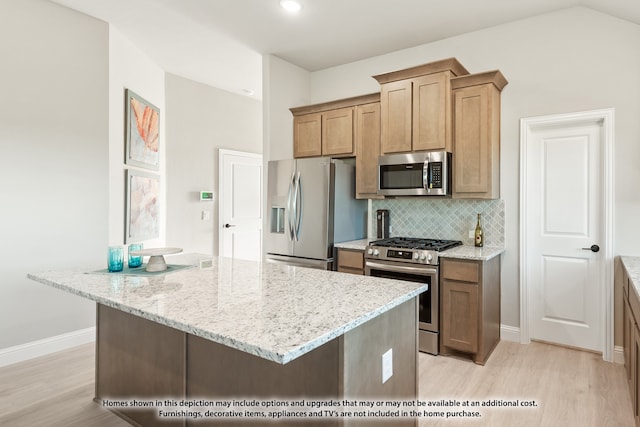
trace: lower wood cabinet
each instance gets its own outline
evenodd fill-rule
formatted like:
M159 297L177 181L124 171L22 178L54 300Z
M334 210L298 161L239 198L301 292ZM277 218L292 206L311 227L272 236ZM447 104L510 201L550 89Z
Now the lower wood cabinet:
M490 354L500 340L500 256L487 261L449 259L441 258L440 275L440 318L441 322L440 343L440 354L445 355L456 353L464 353L470 355L475 363L484 365Z
M364 275L364 251L358 250L338 248L337 251L337 271L361 275Z
M620 270L616 270L617 278L616 282L620 281L622 285L623 305L623 334L624 360L627 380L629 387L633 412L636 426L640 426L640 328L637 321L640 317L640 299L634 287L624 266Z
M452 280L444 279L442 282L442 302L441 307L446 316L442 318L446 324L442 332L444 345L451 349L455 349L460 351L474 354L478 352L478 339L479 321L478 317L479 293L479 285L475 283L465 283L457 282Z
M633 331L633 335L631 353L631 388L632 406L636 425L640 427L640 351L640 330L636 323Z

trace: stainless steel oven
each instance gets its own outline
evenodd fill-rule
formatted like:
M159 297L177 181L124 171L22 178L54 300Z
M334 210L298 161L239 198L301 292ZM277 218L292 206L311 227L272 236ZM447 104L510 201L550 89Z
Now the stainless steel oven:
M462 244L458 241L408 238L390 238L381 240L370 242L365 251L365 275L417 282L428 285L428 290L419 295L418 326L419 350L425 352L436 355L438 354L439 325L439 287L438 252Z
M439 287L438 268L433 266L410 266L395 262L367 260L365 264L365 275L404 280L427 284L428 290L419 295L419 325L418 329L419 343L419 350L425 352L437 355L438 351L439 311L438 313Z

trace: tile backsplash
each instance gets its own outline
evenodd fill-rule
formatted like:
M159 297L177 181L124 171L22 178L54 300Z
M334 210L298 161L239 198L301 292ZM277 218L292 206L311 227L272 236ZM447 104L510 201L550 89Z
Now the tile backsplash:
M376 209L386 209L390 211L389 217L390 231L390 236L415 237L460 240L464 243L472 245L474 239L469 237L469 230L474 230L477 220L477 214L481 213L481 220L485 237L485 246L505 246L505 211L504 200L465 200L439 199L424 197L412 197L378 200L373 200L370 216L374 238L376 231Z

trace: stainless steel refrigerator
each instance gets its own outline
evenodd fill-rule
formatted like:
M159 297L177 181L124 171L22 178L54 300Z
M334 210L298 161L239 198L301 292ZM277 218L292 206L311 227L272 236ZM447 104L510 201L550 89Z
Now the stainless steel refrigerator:
M334 269L334 243L360 239L366 237L367 200L355 200L355 168L350 161L321 157L273 161L268 162L267 225L265 237L266 261L324 269Z

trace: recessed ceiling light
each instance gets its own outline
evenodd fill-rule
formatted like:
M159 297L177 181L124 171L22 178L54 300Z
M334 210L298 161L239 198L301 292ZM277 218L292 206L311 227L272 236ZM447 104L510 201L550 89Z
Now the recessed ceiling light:
M255 95L255 91L254 91L250 89L243 88L242 91L243 94L247 96L251 96Z
M283 8L287 11L293 13L300 11L302 6L301 5L298 1L292 0L280 0L280 4L282 8Z

